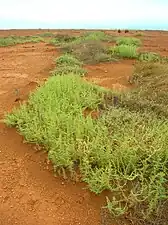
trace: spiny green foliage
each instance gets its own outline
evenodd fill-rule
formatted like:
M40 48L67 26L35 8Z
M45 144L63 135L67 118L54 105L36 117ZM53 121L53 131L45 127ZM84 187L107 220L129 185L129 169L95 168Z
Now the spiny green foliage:
M131 112L127 109L117 108L113 108L97 120L92 119L91 116L84 117L83 112L85 108L97 109L99 104L101 104L106 93L104 89L90 84L80 79L80 77L73 75L59 76L50 78L46 83L30 96L28 103L23 105L18 109L7 115L5 121L7 125L16 126L27 141L44 145L48 152L48 156L54 166L55 170L62 170L67 169L71 171L71 175L75 173L75 167L78 166L82 175L82 179L88 183L90 190L96 193L100 193L106 189L110 190L117 194L117 202L111 206L112 211L114 206L114 213L118 215L123 213L130 208L136 208L138 203L146 206L142 213L147 216L153 213L159 203L167 198L166 190L168 158L168 151L167 147L168 143L168 120L159 119L153 114L141 114L137 112ZM125 206L119 210L119 205Z
M44 41L42 37L36 36L10 36L8 37L0 37L0 46L9 46L19 44L31 42L37 43L38 42Z
M86 74L88 72L83 68L82 67L83 63L77 59L72 55L68 54L65 54L61 56L56 59L56 67L53 72L52 70L52 75L56 76L57 75L66 75L72 73L76 75L78 75L82 76Z
M136 59L138 57L137 48L136 46L130 45L126 45L122 44L122 45L115 46L110 48L109 50L111 54L115 57L115 56L121 58L125 58Z
M140 39L132 37L117 37L116 40L116 44L118 45L122 45L137 46L138 47L142 45L140 44L142 44Z

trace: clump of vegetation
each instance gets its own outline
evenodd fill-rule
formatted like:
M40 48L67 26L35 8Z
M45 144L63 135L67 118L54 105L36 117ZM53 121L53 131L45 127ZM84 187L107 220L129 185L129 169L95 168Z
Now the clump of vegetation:
M62 49L63 51L67 53L72 54L81 61L85 63L89 63L90 64L107 61L112 61L115 59L108 53L107 49L104 44L99 41L87 40L87 41L85 40L78 43L71 43L63 46Z
M52 75L56 76L57 75L66 75L72 73L76 75L78 75L82 76L86 74L87 73L86 69L82 68L83 63L76 58L72 55L68 54L65 54L61 56L56 59L56 68L52 71Z
M53 70L51 74L55 76L60 75L68 75L72 73L75 75L83 76L87 74L87 70L77 65L72 65L74 66L68 65L66 66L61 66L57 67Z
M113 55L111 56L122 58L136 59L138 57L137 48L136 46L130 45L120 45L112 47L109 50L109 52Z
M143 33L141 32L139 32L134 35L137 37L142 37L143 35Z
M109 42L107 41L112 41L115 39L110 35L109 35L102 31L98 31L94 32L88 32L84 33L81 37L82 40L89 41L102 41Z
M156 62L162 61L161 60L161 56L159 54L151 52L142 52L140 53L139 54L138 60L139 59L141 61Z
M4 46L10 46L18 44L33 42L31 43L37 43L45 40L42 37L38 36L10 36L8 37L0 37L0 44L1 48L2 46L6 47Z
M58 45L62 45L68 43L74 42L78 40L79 38L78 36L74 36L67 34L59 34L59 33L55 35L54 38L53 37L50 41L51 44Z
M75 66L73 65L81 66L84 64L72 55L68 54L63 54L65 55L62 55L56 59L56 65L59 66Z
M54 37L56 35L54 33L50 32L47 32L39 34L39 36L44 37Z
M83 34L79 36L73 36L69 35L59 34L54 38L50 41L50 43L58 45L66 45L67 43L70 44L74 45L76 44L80 44L84 42L91 41L97 41L101 42L102 41L109 42L114 40L114 38L110 35L108 35L101 31L96 31L98 32L86 32Z
M129 33L129 30L127 29L123 32L128 33Z
M133 111L137 111L154 113L159 117L164 117L168 118L168 67L166 64L150 63L146 63L140 63L136 64L134 74L130 77L129 81L135 88L129 93L128 93L124 96L122 96L122 101L121 105L128 108Z
M140 44L142 44L140 39L135 38L131 37L117 37L116 40L116 44L119 45L124 45L133 46L137 46L138 47L142 45Z

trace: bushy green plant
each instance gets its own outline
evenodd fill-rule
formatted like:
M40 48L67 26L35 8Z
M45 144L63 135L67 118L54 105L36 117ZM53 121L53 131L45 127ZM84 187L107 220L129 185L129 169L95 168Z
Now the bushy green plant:
M102 31L96 31L94 32L88 32L84 33L81 37L82 40L89 41L111 41L115 39L110 35L109 35Z
M84 64L72 55L68 54L64 54L62 55L56 59L56 65L59 66L67 66L65 65L70 66L81 66Z
M80 38L78 37L67 34L59 34L59 33L55 35L54 38L53 37L50 41L51 44L58 45L62 45L68 43L74 42Z
M137 37L142 37L144 34L141 32L139 32L134 35Z
M116 40L116 44L119 45L127 45L131 46L129 45L133 46L137 46L138 47L142 45L140 44L142 44L140 39L132 37L117 37Z
M109 55L106 47L102 42L98 41L88 40L83 40L85 41L81 41L78 43L69 44L62 47L62 50L67 53L72 54L82 62L92 64L104 61L112 61L113 59L110 54Z
M56 64L56 66L54 70L53 70L51 74L55 76L58 75L67 75L72 73L76 75L83 76L87 73L86 69L85 69L81 66L84 64L72 55L68 54L63 54L65 55L62 55L55 60Z
M39 34L39 36L44 37L54 37L56 35L54 33L50 32L47 32Z
M153 62L157 62L161 61L161 56L159 54L151 52L141 52L143 53L139 53L138 59L141 61Z
M32 42L35 43L40 42L45 40L42 37L38 36L10 36L8 37L0 37L0 46L9 46L19 44Z
M83 76L87 74L87 70L77 65L63 65L65 66L60 66L55 68L52 72L51 74L55 76L60 75L68 75L72 73L75 75Z
M129 45L120 45L112 47L109 50L113 56L116 56L120 58L125 58L136 59L138 57L137 48L138 47L131 45L133 46Z
M122 105L129 108L129 110L136 111L146 112L146 111L154 113L159 117L164 117L168 118L168 68L167 64L153 63L145 62L147 63L138 63L135 65L135 69L133 74L130 78L129 81L134 87L131 92L127 93L126 94L123 98L121 105Z

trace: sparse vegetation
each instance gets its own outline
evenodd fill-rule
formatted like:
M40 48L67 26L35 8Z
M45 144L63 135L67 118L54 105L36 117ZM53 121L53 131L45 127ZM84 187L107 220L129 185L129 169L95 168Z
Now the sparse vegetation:
M124 45L133 46L137 46L138 47L142 45L140 44L142 44L140 39L135 38L131 37L117 37L116 40L116 44L119 45Z
M69 43L77 41L79 38L80 37L73 36L66 34L56 34L50 41L51 44L58 45L62 45L66 43Z
M86 33L79 35L81 36L72 36L64 34L58 34L49 42L56 45L63 45L68 43L69 44L75 45L76 44L80 44L84 42L95 41L109 42L114 40L114 37L110 35L108 35L101 31L97 32L84 32Z
M54 33L50 32L47 32L39 34L39 36L44 37L54 37L56 35Z
M87 32L83 34L85 35L82 35L81 39L87 41L107 41L105 42L113 41L114 39L114 37L110 35L107 35L105 32L101 31L96 31L98 32Z
M66 66L61 66L57 67L53 70L51 74L55 76L58 75L67 75L72 73L76 75L83 76L86 74L87 74L87 70L77 65L72 65L74 66L68 65L64 65Z
M137 48L136 46L130 45L123 45L125 44L116 46L110 48L109 50L113 57L125 58L136 59L138 57Z
M8 37L0 37L0 47L10 46L13 45L25 43L31 42L35 43L40 42L45 40L42 37L38 36L10 36Z
M161 56L159 54L151 52L142 52L144 53L139 53L139 57L138 57L140 61L157 62L161 61Z
M72 55L68 54L63 54L65 55L62 55L56 59L56 65L59 66L77 66L75 65L79 66L81 66L84 64Z
M112 55L108 53L107 48L104 44L99 41L87 40L88 41L84 40L85 41L81 41L78 43L73 43L67 44L62 47L63 52L65 52L73 55L81 61L85 63L93 64L95 63L107 61L113 61L114 59L114 58L110 56Z
M134 35L137 37L142 37L143 35L143 33L141 32L139 32Z
M65 75L73 73L73 74L82 76L86 74L87 73L86 69L83 68L83 63L76 58L72 55L68 54L64 54L56 59L56 67L52 72L51 74L55 76L58 75Z

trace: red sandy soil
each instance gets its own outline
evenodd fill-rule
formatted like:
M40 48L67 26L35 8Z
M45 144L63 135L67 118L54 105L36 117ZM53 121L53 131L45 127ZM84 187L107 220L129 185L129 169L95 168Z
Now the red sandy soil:
M134 61L124 60L123 61L108 63L101 63L97 65L90 65L86 67L88 73L85 78L87 80L98 85L102 86L106 88L120 90L124 90L130 88L130 86L128 82L129 77L132 73L134 68Z
M37 149L32 145L23 143L23 138L17 133L15 129L7 128L1 121L0 126L0 225L59 225L116 225L116 223L101 222L101 216L100 209L105 203L105 195L97 196L88 191L83 183L76 184L71 181L62 179L58 177L54 177L52 169L48 166L45 154ZM10 110L17 105L19 100L26 100L30 91L35 89L38 84L42 82L48 76L54 65L53 60L58 54L55 48L44 43L32 44L29 43L10 47L0 47L0 120L2 119L5 112ZM88 80L108 88L122 89L126 90L130 87L127 82L129 76L133 70L133 61L121 61L123 62L110 63L87 66L89 72L86 78ZM167 46L168 38L168 33L164 32L143 32L145 35L144 47L151 50L156 49L167 56L168 50ZM0 31L0 36L13 35L35 35L43 30L28 30L20 31L14 30L12 31ZM116 36L118 32L110 32ZM134 35L134 32L128 35Z

